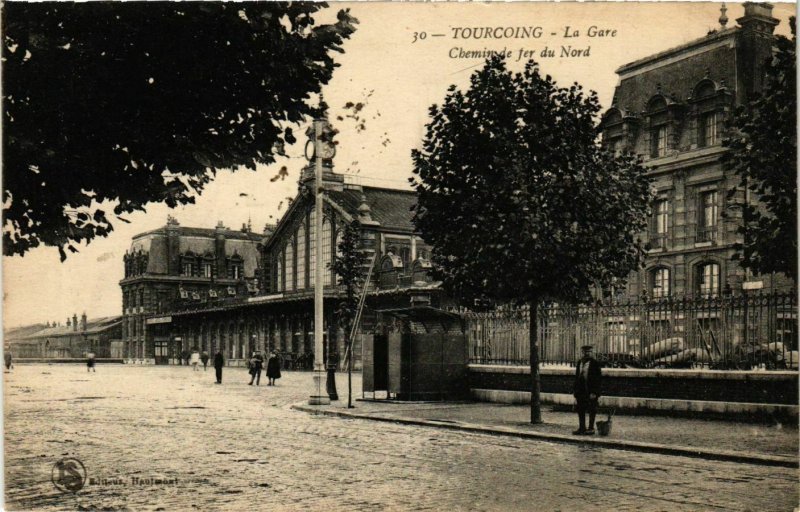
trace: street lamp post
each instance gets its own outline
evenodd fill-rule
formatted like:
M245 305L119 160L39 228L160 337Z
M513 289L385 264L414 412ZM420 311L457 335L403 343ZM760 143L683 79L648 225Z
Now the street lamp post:
M322 235L323 214L322 191L323 154L330 149L325 147L322 138L326 122L322 119L316 119L313 124L314 136L315 184L314 188L315 206L315 255L314 312L314 348L313 393L309 399L309 405L330 405L330 398L323 388L323 379L325 375L325 366L323 360L324 341L323 336L323 273L322 262L323 258Z

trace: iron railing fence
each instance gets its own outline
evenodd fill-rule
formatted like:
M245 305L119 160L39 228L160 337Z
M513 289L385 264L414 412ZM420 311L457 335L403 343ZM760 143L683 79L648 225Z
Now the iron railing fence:
M579 357L581 345L593 345L596 358L610 367L655 368L769 369L798 369L798 325L796 296L792 294L772 294L751 293L743 295L706 298L673 298L637 303L585 305L546 304L538 307L538 335L541 364L573 364ZM482 312L466 311L461 314L465 317L471 363L519 365L529 365L529 340L530 312L527 306L516 308L503 308Z

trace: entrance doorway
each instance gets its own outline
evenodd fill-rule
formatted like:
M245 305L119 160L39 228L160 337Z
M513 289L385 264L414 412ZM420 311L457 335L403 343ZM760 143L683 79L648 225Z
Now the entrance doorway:
M169 341L154 341L154 352L155 364L164 365L169 363Z

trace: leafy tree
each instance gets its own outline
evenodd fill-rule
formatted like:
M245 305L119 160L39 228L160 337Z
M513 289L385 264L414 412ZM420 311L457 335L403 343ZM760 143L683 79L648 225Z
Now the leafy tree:
M356 294L357 289L363 285L364 275L365 254L360 250L360 226L357 221L353 221L345 227L338 245L338 250L330 266L338 277L338 284L345 287L345 294L337 310L337 317L345 335L345 342L347 358L348 380L348 407L351 407L352 387L351 375L353 354L351 332L353 327L353 323L357 313L359 300Z
M469 89L463 92L451 85L442 107L432 106L422 149L413 151L414 174L412 181L419 195L413 220L422 237L432 246L434 273L452 293L469 303L478 298L529 304L532 388L531 422L540 423L537 327L537 306L542 300L578 301L588 298L591 286L606 286L623 279L640 264L644 247L637 234L644 230L651 200L648 181L638 159L631 155L617 156L597 145L596 117L600 107L595 93L585 94L580 84L559 88L550 76L542 76L537 64L531 60L520 74L508 71L504 60L494 57L471 76Z
M291 127L316 111L306 100L328 82L336 65L331 52L342 52L341 43L353 33L356 20L343 9L334 24L315 26L314 13L327 6L322 3L142 3L138 2L22 3L3 5L3 74L4 254L21 254L41 244L58 247L64 260L65 248L76 252L75 244L106 235L114 228L109 218L144 209L147 202L163 202L171 207L192 202L219 168L255 167L274 162L273 153L294 140Z
M738 246L742 265L759 273L782 272L797 280L797 127L796 36L795 17L790 18L791 40L783 36L776 37L773 58L766 65L764 85L760 95L738 110L729 135L723 143L732 150L726 156L726 161L741 177L741 188L754 193L753 199L738 203L742 210L743 223L738 230L744 236L744 243Z

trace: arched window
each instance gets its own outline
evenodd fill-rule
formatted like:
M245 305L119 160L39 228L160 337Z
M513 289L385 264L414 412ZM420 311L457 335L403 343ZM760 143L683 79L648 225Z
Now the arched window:
M277 259L276 268L276 280L275 291L279 292L283 290L283 261L284 255L281 253Z
M193 276L195 271L195 266L196 256L191 251L187 251L181 258L181 274L184 276Z
M650 156L654 158L662 157L666 155L670 145L670 122L673 117L669 107L672 103L662 94L658 93L649 100L646 106L646 114L649 120Z
M327 217L323 219L322 230L322 244L323 244L322 257L323 285L332 285L332 272L330 268L331 262L332 242L331 221Z
M294 247L295 241L292 236L287 244L285 251L285 291L293 291L295 288L294 254Z
M705 78L698 83L693 90L690 101L694 106L694 114L696 121L696 141L698 147L708 147L721 143L723 126L724 112L729 102L730 92L723 86L719 86L709 78Z
M336 256L337 257L341 258L343 254L340 248L340 244L342 243L345 227L340 224L336 230L335 237L335 243L334 248ZM338 277L334 271L331 271L331 279L333 284L339 284L339 280Z
M210 253L206 253L203 258L202 263L202 277L208 278L212 278L214 273L213 271L214 265L214 256Z
M309 217L309 245L308 243L309 251L309 286L313 287L315 282L316 272L315 273L316 265L316 210L311 210Z
M705 298L713 298L718 296L720 289L720 268L719 264L712 262L706 262L697 266L697 289L700 295Z
M659 267L651 270L651 296L656 299L661 298L667 298L670 294L670 272L668 268L664 267Z
M335 252L338 257L342 257L342 253L340 249L340 245L342 241L345 228L344 226L340 226L336 231L335 244Z
M244 278L243 271L244 263L242 258L236 251L228 261L228 278L236 280L240 280Z
M305 224L303 221L298 229L296 234L297 240L297 289L304 289L306 281L306 235Z

